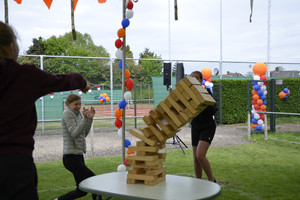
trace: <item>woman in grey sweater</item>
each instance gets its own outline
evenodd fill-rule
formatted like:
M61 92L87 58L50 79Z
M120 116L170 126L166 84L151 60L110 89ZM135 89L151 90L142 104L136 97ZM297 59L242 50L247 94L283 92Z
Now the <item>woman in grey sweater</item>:
M90 109L91 110L83 108L83 111L80 111L81 107L81 96L74 94L70 94L67 98L66 103L67 109L63 112L62 121L63 143L63 163L66 169L73 173L74 178L76 182L76 189L65 194L59 197L58 196L58 200L66 200L79 198L88 194L78 188L80 182L87 178L96 175L84 164L84 158L83 154L86 153L86 143L85 138L88 134L90 130L94 115L95 115L95 110L92 106ZM93 199L96 200L96 195L93 195Z

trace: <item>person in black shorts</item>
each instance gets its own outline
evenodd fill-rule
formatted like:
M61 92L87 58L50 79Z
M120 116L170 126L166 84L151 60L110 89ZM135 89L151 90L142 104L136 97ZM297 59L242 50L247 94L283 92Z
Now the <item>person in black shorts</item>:
M196 178L202 178L202 171L203 169L209 181L217 182L214 177L212 171L210 164L207 158L206 159L206 154L211 143L214 137L216 129L216 124L213 115L217 110L216 105L212 106L209 106L202 112L191 121L191 133L193 153L194 167ZM201 71L195 71L190 74L194 77L201 83L203 78ZM212 95L209 89L206 90Z

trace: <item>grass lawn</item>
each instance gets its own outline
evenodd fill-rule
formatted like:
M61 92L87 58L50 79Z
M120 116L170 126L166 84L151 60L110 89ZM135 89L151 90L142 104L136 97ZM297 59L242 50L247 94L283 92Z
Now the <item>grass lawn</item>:
M221 194L217 199L232 200L248 200L252 199L256 200L265 199L273 200L286 199L299 199L300 197L300 139L300 133L269 133L270 140L264 141L264 135L260 134L252 134L251 139L252 143L243 145L236 145L210 148L207 156L210 161L215 176L222 188ZM40 199L45 200L53 199L75 188L72 174L65 169L61 161L54 162L36 163L37 166L39 182L38 187ZM185 150L186 154L185 156L181 150L171 150L167 152L167 159L165 163L168 174L173 174L185 176L194 176L192 157L192 150ZM116 171L117 167L120 163L122 157L118 156L116 157L103 157L86 159L86 163L89 168L97 174L112 172ZM90 193L89 195L80 199L91 199ZM276 141L278 140L290 141L295 143Z

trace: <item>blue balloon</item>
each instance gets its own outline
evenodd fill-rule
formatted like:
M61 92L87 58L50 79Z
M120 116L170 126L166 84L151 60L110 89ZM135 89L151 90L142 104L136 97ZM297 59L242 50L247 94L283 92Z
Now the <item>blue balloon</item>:
M123 64L121 59L118 64L119 68L122 69ZM127 63L125 61L125 67L127 67Z
M260 91L260 86L259 85L255 85L254 88L254 90L258 91L259 89Z
M259 97L261 98L259 99L265 100L267 98L265 97L267 96L263 95Z
M123 28L124 28L128 27L130 23L129 19L125 18L121 21L123 22L121 23Z
M124 109L125 108L127 104L125 100L123 100L119 102L119 107L120 109Z
M266 105L267 104L267 100L263 100L263 104Z
M264 94L263 90L258 90L257 94L260 96L262 96Z
M254 118L254 114L251 115L252 119Z
M262 126L258 124L256 127L257 132L258 131L261 131L262 130Z
M99 96L98 99L99 100L102 98Z
M283 92L286 93L288 93L288 88L284 88Z
M203 79L202 84L203 85L205 85L205 81L206 83L205 79Z
M128 148L131 144L130 140L129 139L125 139L125 147Z
M288 98L288 95L285 95L284 99L285 97L285 99Z
M253 87L254 86L257 85L257 82L252 82Z
M254 124L257 124L258 120L254 118L250 121Z

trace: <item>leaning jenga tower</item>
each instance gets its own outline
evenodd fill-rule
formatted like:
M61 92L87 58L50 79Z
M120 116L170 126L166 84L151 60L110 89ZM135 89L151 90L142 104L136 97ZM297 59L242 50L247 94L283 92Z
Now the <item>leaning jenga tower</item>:
M155 110L151 110L148 115L143 118L144 121L148 127L137 129L132 129L128 132L141 140L136 143L136 146L129 146L128 149L136 152L136 155L128 155L128 159L127 163L132 165L133 167L128 170L127 183L133 184L135 183L142 182L146 185L155 185L165 179L166 171L166 167L162 165L166 157L166 153L159 153L159 150L165 147L166 140L174 136L179 129L204 110L207 106L216 104L215 101L202 86L200 82L196 78L188 76L179 81L176 85L176 89L163 101L161 101Z

